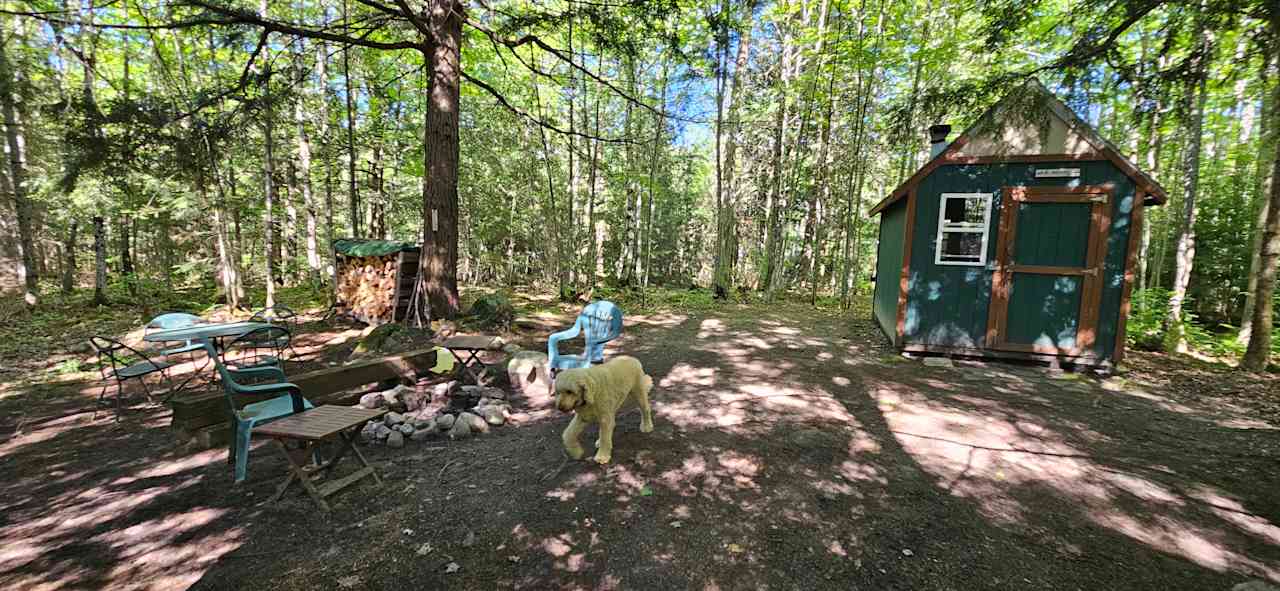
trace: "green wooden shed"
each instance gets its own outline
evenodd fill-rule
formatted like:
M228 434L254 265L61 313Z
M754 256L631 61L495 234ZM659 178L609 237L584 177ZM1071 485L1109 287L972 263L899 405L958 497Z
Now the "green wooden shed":
M900 351L1050 360L1087 365L1118 364L1125 349L1125 324L1136 266L1143 206L1165 204L1166 191L1048 91L1038 80L1031 79L987 110L969 129L947 144L947 126L931 127L932 158L870 211L880 219L873 305L873 318Z

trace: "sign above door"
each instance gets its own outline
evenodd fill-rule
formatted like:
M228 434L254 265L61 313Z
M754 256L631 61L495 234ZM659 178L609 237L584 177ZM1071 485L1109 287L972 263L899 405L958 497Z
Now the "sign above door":
M1035 170L1035 178L1077 178L1081 176L1081 168L1039 168Z

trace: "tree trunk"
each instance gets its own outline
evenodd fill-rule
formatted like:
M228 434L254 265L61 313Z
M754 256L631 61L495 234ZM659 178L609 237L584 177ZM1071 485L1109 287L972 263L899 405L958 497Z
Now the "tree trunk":
M24 299L29 305L37 305L39 290L39 272L36 261L34 206L28 197L26 137L23 119L25 112L22 95L18 88L21 74L9 61L8 52L9 41L17 35L9 35L8 24L0 26L0 35L4 36L0 41L0 105L2 109L5 130L8 173L11 197L17 221L23 269ZM17 19L6 19L13 23Z
M106 292L107 277L106 254L106 240L105 221L102 216L94 216L92 220L94 228L95 278L93 304L98 305L104 305L108 304Z
M345 90L346 114L346 133L347 139L350 223L352 238L361 238L361 209L356 172L356 164L357 160L354 134L355 118L355 113L350 55L350 45L344 45L342 50L343 72ZM343 22L348 22L349 9L347 0L342 1L342 14Z
M263 119L264 149L264 170L263 174L264 190L264 243L266 296L265 307L275 306L275 279L277 273L274 248L276 239L274 216L275 198L274 163L274 133L273 114L270 105L270 97L267 97L267 106ZM270 85L270 71L268 67L265 84Z
M603 239L603 221L596 219L597 181L597 173L600 144L599 139L592 139L591 158L589 168L589 181L587 212L587 226L590 231L589 253L586 261L588 270L586 274L588 278L586 285L588 291L594 290L597 279L604 274L602 245ZM594 137L599 138L600 122L600 102L598 94L594 102Z
M1187 87L1183 111L1188 118L1188 140L1184 155L1184 187L1182 222L1175 255L1175 273L1168 313L1164 323L1166 332L1164 347L1167 351L1183 353L1187 351L1186 331L1183 322L1183 307L1192 272L1195 250L1195 221L1204 109L1206 98L1207 63L1211 49L1211 43L1203 16L1200 14L1197 37L1199 44L1192 68L1193 76Z
M322 40L318 45L317 66L317 76L322 89L319 94L323 105L320 113L319 138L321 145L321 158L324 164L324 199L327 246L325 258L332 254L332 245L336 231L334 217L333 184L333 144L329 129L329 109L331 102L331 91L328 82L328 44ZM331 286L334 282L332 275L326 278ZM335 266L331 265L327 268L332 272L336 272ZM325 12L326 21L328 16L328 8Z
M648 207L643 248L644 256L643 273L639 275L640 282L645 288L649 285L652 243L653 239L652 233L656 208L656 198L655 187L659 153L663 143L666 121L662 115L657 115L655 119L655 128L648 181ZM664 59L662 74L659 108L661 112L665 113L669 78L669 62Z
M306 256L309 279L314 287L319 284L321 263L318 251L318 235L316 206L312 184L311 141L306 123L306 114L303 101L297 100L294 106L294 116L297 129L298 189L301 194L305 214L306 236ZM301 57L299 55L296 67L298 87L302 87L305 82Z
M137 295L137 290L134 266L132 260L131 236L132 232L132 220L127 216L121 216L118 223L119 229L121 276L125 282L126 288L131 295Z
M1261 267L1261 258L1266 219L1269 213L1270 203L1268 198L1270 187L1276 181L1268 172L1274 146L1280 143L1277 137L1280 133L1280 126L1273 124L1280 109L1280 99L1275 98L1275 93L1266 91L1264 83L1263 100L1259 114L1261 129L1259 140L1259 156L1256 161L1255 182L1260 203L1254 226L1250 263L1247 279L1246 296L1242 312L1241 324L1237 342L1241 344L1247 344L1251 337L1259 271ZM1276 81L1277 58L1272 58L1263 62L1260 80L1273 80L1272 84L1280 89L1280 81Z
M715 265L713 277L715 298L727 298L734 288L737 260L737 201L735 187L736 153L741 123L739 119L741 82L747 71L752 35L755 0L747 0L744 6L745 22L740 27L739 43L734 64L734 71L729 84L726 113L727 133L723 141L723 158L719 160L722 178L718 188Z
M76 257L78 226L78 220L73 218L70 221L66 239L64 243L64 253L65 259L61 283L61 289L63 294L71 294L75 288L77 261Z
M1267 212L1263 229L1252 318L1252 329L1242 364L1243 369L1258 372L1266 370L1271 352L1271 343L1273 327L1273 311L1278 269L1280 265L1280 142L1272 137L1271 174ZM1273 135L1280 132L1280 83L1276 83L1273 88L1269 128ZM1280 43L1280 10L1270 18L1271 40L1273 52Z
M782 183L783 142L786 135L787 108L786 77L781 71L778 75L778 101L775 107L774 133L771 160L771 169L766 207L767 212L765 234L765 268L759 288L766 290L771 294L781 263L780 237L782 222L780 218L785 205L780 204ZM787 51L784 47L784 65L786 60ZM785 71L786 65L780 67Z
M427 18L436 42L423 48L432 78L430 86L424 125L424 167L426 179L423 184L424 247L420 276L422 292L426 295L432 315L436 317L453 318L458 314L460 306L456 274L458 241L458 175L459 153L460 61L464 7L458 0L430 0L427 4Z

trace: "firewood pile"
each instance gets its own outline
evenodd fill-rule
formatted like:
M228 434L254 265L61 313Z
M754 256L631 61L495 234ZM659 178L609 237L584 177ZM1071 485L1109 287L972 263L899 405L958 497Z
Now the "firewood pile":
M348 313L369 324L379 324L395 321L398 268L398 256L393 254L388 256L338 257L337 280L337 297L344 305Z

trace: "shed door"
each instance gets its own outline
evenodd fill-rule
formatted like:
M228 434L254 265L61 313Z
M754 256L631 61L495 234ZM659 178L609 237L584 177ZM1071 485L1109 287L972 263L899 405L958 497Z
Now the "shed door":
M1102 283L1102 268L1110 215L1110 189L1103 187L1016 187L1004 189L997 242L996 262L986 342L989 348L1021 352L1073 356L1087 354L1095 343Z

